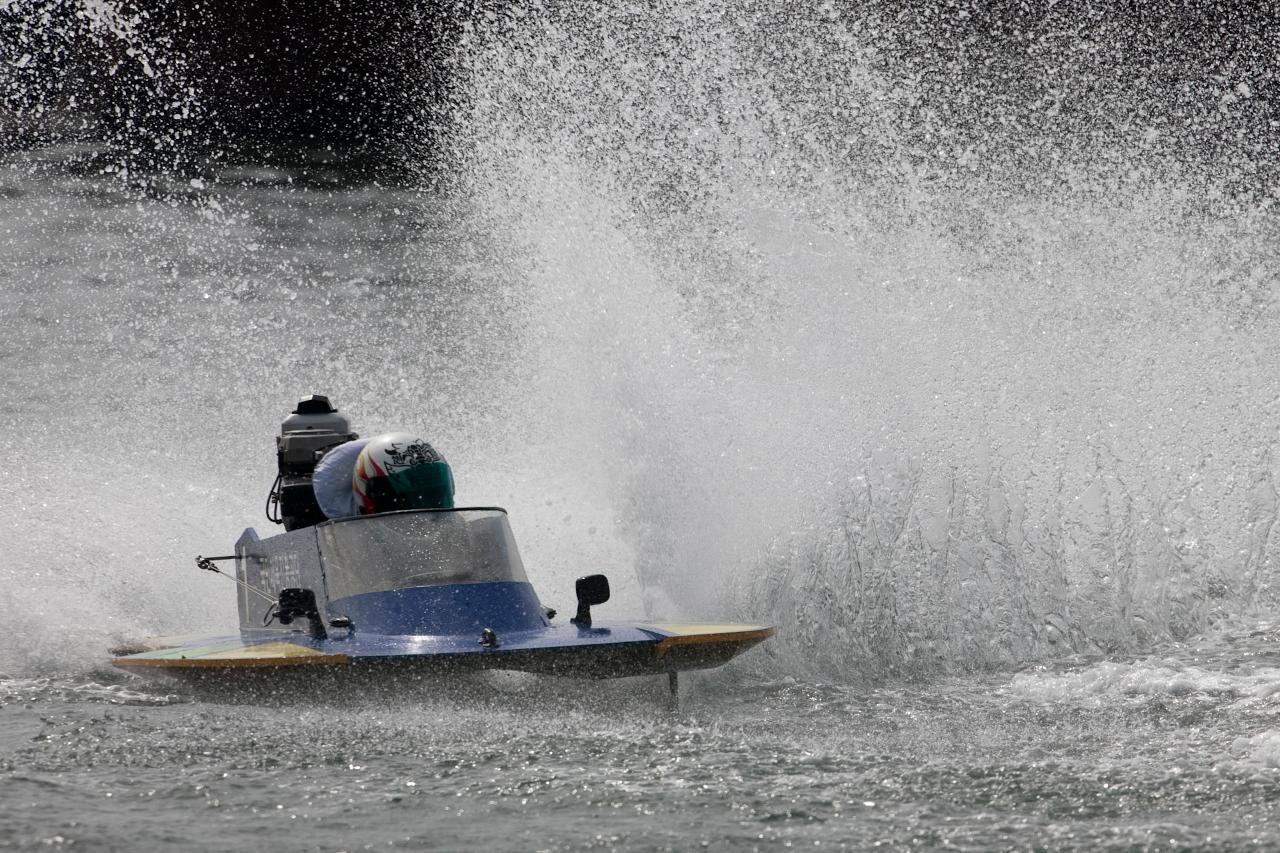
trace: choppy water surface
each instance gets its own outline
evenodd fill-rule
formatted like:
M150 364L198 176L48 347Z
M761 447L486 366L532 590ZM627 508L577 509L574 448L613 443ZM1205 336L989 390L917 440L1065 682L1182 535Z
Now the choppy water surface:
M679 713L661 711L660 686L593 689L559 682L491 677L458 685L408 685L384 695L285 705L193 702L91 677L5 681L4 834L19 848L155 849L179 844L213 850L256 848L267 842L285 849L497 849L501 850L834 848L1271 849L1277 844L1280 660L1274 651L1280 632L1224 633L1211 647L1181 647L1138 661L1061 663L1008 676L938 680L927 685L864 686L788 680L744 683L732 676L693 685Z
M351 180L337 168L228 164L174 132L155 141L159 162L117 137L7 152L0 164L0 597L12 640L0 650L0 847L99 849L775 849L780 846L999 849L1275 848L1280 782L1280 661L1275 650L1280 319L1273 78L1247 21L1198 54L1151 26L1128 30L1100 12L1087 40L1047 19L996 33L942 11L736 9L688 2L668 9L522 10L476 18L449 60L457 98L432 105L416 177L396 187ZM669 713L658 682L595 685L495 675L455 682L356 687L329 697L200 697L111 674L106 649L120 639L225 628L235 622L231 584L192 568L195 553L221 553L260 513L274 467L272 435L296 398L328 392L361 432L414 429L447 455L464 503L507 506L534 586L563 611L574 576L605 570L615 586L609 615L768 621L780 635L721 673L687 680L681 710ZM99 3L54 39L34 3L0 6L5 31L27 34L2 71L10 122L39 122L93 65L48 79L76 44L128 42L158 74L136 101L200 98L141 20Z

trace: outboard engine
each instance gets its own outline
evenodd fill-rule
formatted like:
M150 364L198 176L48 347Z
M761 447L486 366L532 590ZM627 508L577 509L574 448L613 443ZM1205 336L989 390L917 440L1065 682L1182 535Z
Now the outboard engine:
M317 502L312 485L312 476L317 462L330 448L357 438L346 418L338 413L325 395L313 395L300 401L294 411L282 424L277 444L278 477L269 497L267 512L269 520L282 524L290 531L316 524L327 519Z

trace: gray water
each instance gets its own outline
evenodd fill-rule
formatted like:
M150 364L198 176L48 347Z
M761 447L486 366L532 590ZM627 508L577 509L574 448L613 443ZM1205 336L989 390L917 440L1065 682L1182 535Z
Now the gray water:
M393 186L348 180L337 169L204 160L168 168L92 139L6 154L0 168L0 597L10 636L0 653L0 847L19 849L774 849L778 848L1273 849L1280 777L1275 438L1280 412L1276 157L1257 67L1131 64L1057 29L1034 44L1038 65L995 54L940 66L899 16L693 3L659 9L545 10L480 19L456 48L457 100L432 105L416 177ZM262 529L275 429L299 396L327 392L362 431L416 430L451 460L462 504L505 505L540 597L563 610L575 576L604 570L615 586L608 617L730 619L776 624L779 636L722 671L686 679L678 712L652 680L597 684L496 674L462 680L354 686L334 696L197 695L110 671L107 648L121 640L234 626L232 585L193 568L194 554L223 552L247 524ZM86 33L129 41L154 69L164 49L111 4L89 4ZM2 82L23 87L21 121L38 121L40 62L17 57ZM156 98L189 91L159 74Z

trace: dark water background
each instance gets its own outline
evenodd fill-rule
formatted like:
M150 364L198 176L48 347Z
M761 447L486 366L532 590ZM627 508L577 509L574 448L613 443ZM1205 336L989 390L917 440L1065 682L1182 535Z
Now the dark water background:
M249 157L225 145L225 93L202 89L199 57L126 6L12 1L1 5L5 140L0 185L0 596L11 639L0 652L0 847L19 849L775 849L779 847L1022 849L1274 849L1280 742L1275 616L1276 430L1280 417L1275 25L1233 7L1025 6L996 13L939 4L457 9L451 50L390 66L405 106L382 171L339 150ZM615 583L611 617L758 619L779 626L778 638L729 669L687 682L680 712L666 712L659 683L586 684L496 675L459 682L357 687L327 699L198 697L111 673L106 648L125 637L226 628L235 621L231 585L191 568L195 553L221 552L259 514L272 474L272 434L298 396L328 392L361 430L418 430L452 461L462 503L506 505L532 579L548 604L564 604L574 576L603 569ZM448 91L421 86L446 70Z

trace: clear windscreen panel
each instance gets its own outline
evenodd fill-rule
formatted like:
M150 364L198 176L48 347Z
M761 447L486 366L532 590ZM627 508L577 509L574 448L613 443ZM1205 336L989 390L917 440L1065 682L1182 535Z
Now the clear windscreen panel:
M402 512L343 520L316 527L329 599L338 599L358 594L403 588L452 584L527 580L505 512L495 509L463 509L459 510Z

